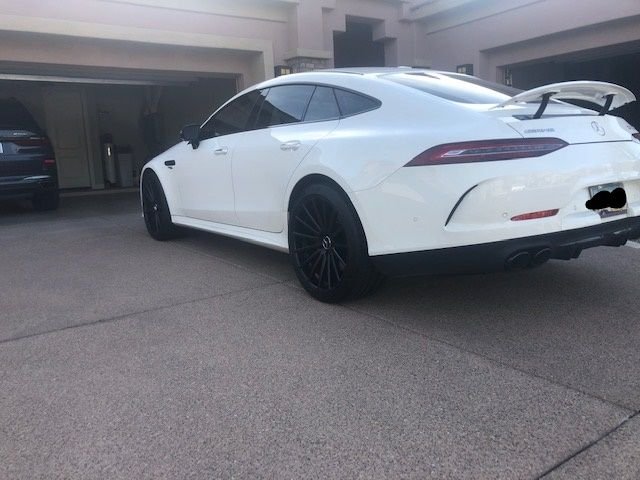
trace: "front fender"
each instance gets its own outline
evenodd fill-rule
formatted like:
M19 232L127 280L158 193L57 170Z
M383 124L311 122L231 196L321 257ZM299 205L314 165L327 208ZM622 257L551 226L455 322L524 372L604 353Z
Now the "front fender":
M175 169L167 167L164 163L167 160L176 160L179 156L178 152L180 144L170 149L151 160L143 167L141 177L141 183L144 175L147 170L151 170L155 173L159 180L163 189L171 215L182 215L181 200ZM142 193L142 188L139 189Z

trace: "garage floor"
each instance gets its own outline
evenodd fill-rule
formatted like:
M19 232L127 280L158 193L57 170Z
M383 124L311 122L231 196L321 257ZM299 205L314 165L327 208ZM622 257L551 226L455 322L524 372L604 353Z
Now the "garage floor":
M551 471L551 478L640 478L640 350L639 293L640 250L627 247L587 251L579 261L552 263L538 270L516 274L393 280L374 297L340 306L318 304L297 287L285 255L200 232L170 243L153 242L145 233L135 194L64 198L60 211L41 215L12 206L0 210L0 478L347 478L537 478Z

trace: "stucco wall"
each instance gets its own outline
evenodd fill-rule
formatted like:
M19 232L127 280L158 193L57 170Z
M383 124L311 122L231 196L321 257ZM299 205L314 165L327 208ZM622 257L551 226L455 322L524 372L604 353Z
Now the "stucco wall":
M425 19L423 41L419 43L420 52L433 68L450 70L461 64L473 63L475 73L490 80L496 80L501 66L605 46L640 40L640 0L618 0L606 2L598 0L512 0L508 2L495 0L476 1L433 18Z

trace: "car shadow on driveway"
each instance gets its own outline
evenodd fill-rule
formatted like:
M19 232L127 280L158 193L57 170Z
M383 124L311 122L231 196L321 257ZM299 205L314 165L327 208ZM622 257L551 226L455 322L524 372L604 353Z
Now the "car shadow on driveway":
M581 258L570 262L554 261L537 269L518 272L480 275L404 278L392 279L374 296L346 304L349 308L371 315L400 327L486 357L513 367L569 386L614 403L633 409L640 408L640 380L636 374L640 356L636 339L640 337L640 324L637 320L640 309L637 276L640 260L637 249L623 247L596 249L584 252Z

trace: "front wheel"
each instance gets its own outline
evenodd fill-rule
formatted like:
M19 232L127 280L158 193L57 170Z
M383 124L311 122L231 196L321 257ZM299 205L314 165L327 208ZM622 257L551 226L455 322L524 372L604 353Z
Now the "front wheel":
M307 187L294 199L289 214L289 226L288 233L290 254L296 275L304 288L314 297L323 302L334 303L349 298L356 298L370 293L382 282L383 276L377 272L369 259L365 235L355 210L344 193L325 184L314 184Z
M171 216L166 198L161 184L155 172L148 170L144 174L142 182L142 204L145 223L148 232L154 239L162 241L174 238L178 232L177 227L171 222Z

